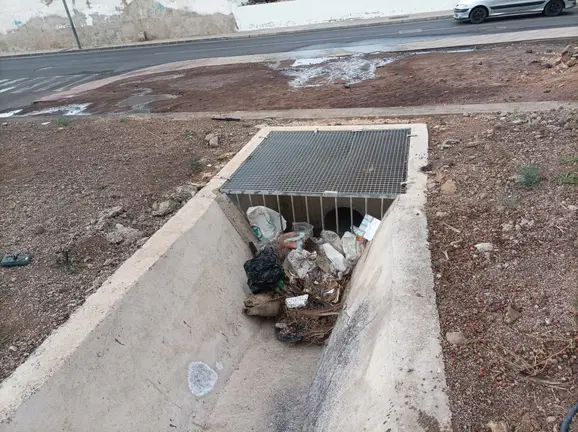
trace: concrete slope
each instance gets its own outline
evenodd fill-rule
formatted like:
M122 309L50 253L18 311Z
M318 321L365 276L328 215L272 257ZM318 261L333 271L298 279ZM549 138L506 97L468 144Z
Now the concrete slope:
M427 164L427 151L428 133L425 125L406 125L412 128L407 193L399 196L388 210L377 233L355 269L345 309L340 316L321 361L307 403L309 411L303 427L304 431L451 431L451 421L440 338L440 330L434 290L430 255L427 243L427 222L424 210L426 183L426 175L419 170Z

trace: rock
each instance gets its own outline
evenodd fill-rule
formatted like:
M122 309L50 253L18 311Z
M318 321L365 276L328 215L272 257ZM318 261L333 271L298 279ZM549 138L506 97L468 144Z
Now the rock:
M572 58L566 62L566 65L571 68L572 67L576 66L577 63L578 65L578 59L574 58Z
M212 179L212 178L214 174L209 172L202 174L202 179L204 180L208 180Z
M511 223L505 223L503 224L502 225L502 232L510 232L514 229L514 225Z
M141 231L134 228L126 227L121 224L116 224L115 231L108 233L106 237L109 242L113 244L118 244L123 242L126 244L130 244L135 242L143 237L143 235Z
M578 206L572 205L568 205L568 210L573 211L578 211Z
M546 419L547 423L555 423L557 420L558 419L554 416L548 416Z
M457 191L457 187L455 182L451 179L448 179L441 187L441 192L446 195L454 195Z
M541 65L545 68L549 69L554 67L555 65L556 67L556 61L553 59L547 59L542 61Z
M122 236L119 232L115 231L106 234L106 239L109 243L114 244L120 244L124 240Z
M446 340L453 345L460 346L466 345L467 341L465 337L462 332L458 331L459 332L447 332L446 335Z
M198 189L196 185L190 184L184 184L186 185L179 186L174 193L170 195L170 199L176 201L180 203L185 203L189 200L196 194Z
M533 52L534 51L530 48L529 48L524 51L528 54L532 54Z
M159 208L159 204L156 200L155 203L154 201L151 207L153 211L157 211Z
M158 208L157 210L153 210L152 214L155 216L160 217L165 216L177 210L179 206L177 202L169 199L158 204Z
M36 235L40 235L45 233L46 231L46 229L41 225L36 225L38 226L34 227L33 232Z
M490 421L487 425L487 426L491 431L492 432L509 432L509 429L507 423L503 422L498 422Z
M492 243L480 243L475 245L475 250L476 248L477 252L482 253L490 252L494 250L494 247Z
M522 314L511 306L509 306L505 314L505 318L504 319L505 323L509 324L513 324L515 322L520 318L521 318Z
M136 245L139 247L141 247L148 241L149 237L144 237L138 240L137 239Z
M121 206L116 206L108 209L104 210L101 212L100 217L108 218L112 218L118 216L124 212L125 211L123 207Z
M212 139L217 136L215 133L210 133L205 136L205 141L209 142Z
M571 56L574 55L575 51L575 48L571 45L567 45L565 49L563 50L561 54L562 56L567 55Z
M219 138L216 136L209 141L209 147L214 148L219 147Z
M10 350L8 351L15 352L17 351L17 347L13 345L8 348Z
M95 230L101 231L105 229L108 224L108 220L121 214L126 210L121 206L116 206L111 208L102 210L97 221L95 224Z

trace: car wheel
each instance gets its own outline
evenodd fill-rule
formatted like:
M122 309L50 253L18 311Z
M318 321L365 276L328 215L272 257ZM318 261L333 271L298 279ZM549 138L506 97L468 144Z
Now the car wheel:
M564 3L560 0L550 0L552 1L548 2L544 9L544 15L551 17L557 16L561 14L564 9Z
M485 7L479 6L477 7L476 7L470 12L469 19L472 24L480 24L484 22L487 18L488 16L488 11Z

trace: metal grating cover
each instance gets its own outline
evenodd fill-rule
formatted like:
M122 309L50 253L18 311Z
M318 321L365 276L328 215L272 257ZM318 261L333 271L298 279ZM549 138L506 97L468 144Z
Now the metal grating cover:
M316 131L273 131L267 136L222 187L223 193L234 194L292 195L394 198L405 191L403 184L406 180L411 129L386 130Z

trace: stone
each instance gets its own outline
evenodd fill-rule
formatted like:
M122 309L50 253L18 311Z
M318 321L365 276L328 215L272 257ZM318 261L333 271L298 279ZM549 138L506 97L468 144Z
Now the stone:
M508 306L508 308L505 314L504 321L508 324L512 324L521 318L522 314L511 306Z
M572 205L568 205L568 210L573 211L578 211L578 206Z
M511 232L514 228L514 224L510 223L506 223L502 224L502 231L505 232Z
M494 247L492 243L480 243L475 245L475 248L477 252L482 253L490 252L494 250Z
M210 133L205 136L205 141L209 142L209 141L217 136L215 133Z
M100 215L100 217L111 218L118 216L121 214L125 211L123 207L121 206L115 206L102 211Z
M169 199L158 204L158 209L152 212L153 216L161 217L169 214L172 213L178 209L178 204L176 201L172 200Z
M193 197L197 193L198 187L192 184L184 184L186 185L179 186L173 194L169 198L180 203L185 203Z
M120 215L126 210L121 206L115 206L101 211L101 212L97 221L95 224L95 230L101 231L105 229L108 224L108 219L116 217Z
M547 423L555 423L557 421L557 417L553 416L548 416L546 419Z
M566 62L566 65L570 68L576 66L577 63L578 65L578 59L574 58L572 58Z
M13 345L8 348L10 350L8 351L15 352L17 351L17 347Z
M41 225L36 225L38 226L34 227L33 232L36 235L40 235L45 233L46 231L46 229Z
M490 421L487 425L491 432L509 432L509 429L507 423L501 421L499 422Z
M109 242L113 244L118 244L123 242L126 244L130 244L135 242L143 237L143 235L141 231L137 229L125 226L121 224L116 224L115 231L108 233L106 237Z
M446 195L454 195L457 191L457 187L455 182L451 179L450 179L443 183L441 187L441 192Z
M148 241L149 237L144 237L138 240L137 239L136 245L139 247L141 247Z
M211 138L211 140L209 140L209 144L208 142L209 147L214 148L219 147L219 139L216 135L215 137Z
M530 48L529 48L524 51L528 54L532 54L533 52L534 51Z
M547 59L542 61L541 65L545 68L549 69L554 67L555 65L556 67L556 61L553 59Z
M112 232L106 234L106 239L109 243L114 244L118 244L122 243L124 239L120 233L116 231L112 231Z
M450 344L458 346L462 346L467 344L467 341L465 337L461 331L457 331L459 332L447 332L446 335L446 339Z

